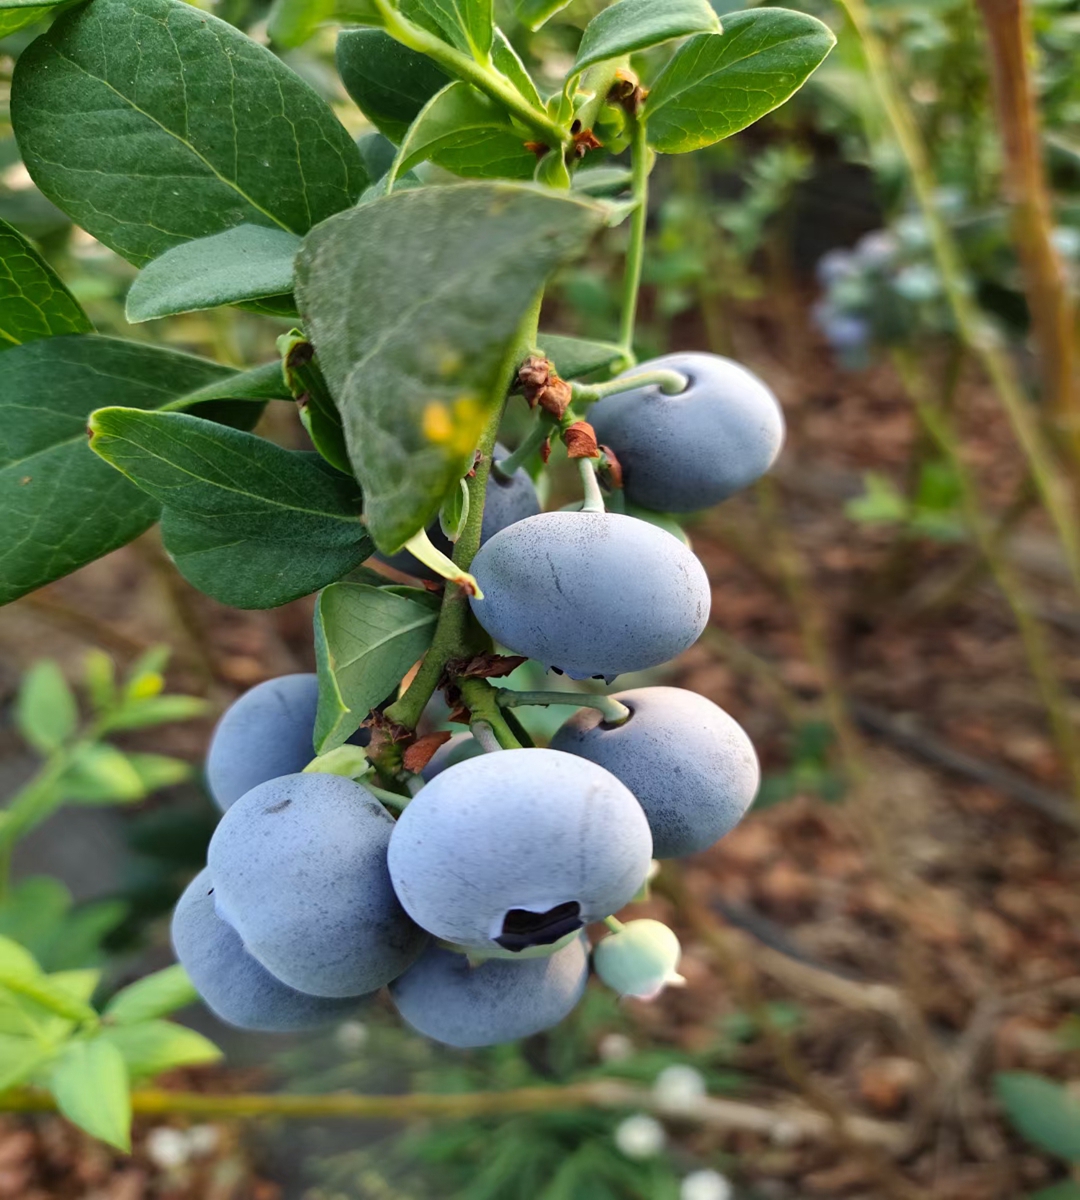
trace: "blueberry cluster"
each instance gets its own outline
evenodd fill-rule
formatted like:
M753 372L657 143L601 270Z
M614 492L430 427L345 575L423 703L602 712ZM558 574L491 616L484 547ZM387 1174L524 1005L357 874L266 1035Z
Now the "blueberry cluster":
M597 975L624 995L650 996L677 979L679 944L669 929L652 919L621 923L612 916L643 891L654 859L701 852L732 829L752 803L759 783L758 757L740 724L705 697L672 686L634 687L597 701L577 692L566 697L582 705L545 748L490 749L469 732L444 744L420 773L400 776L398 801L364 781L323 771L311 748L320 688L315 675L289 675L256 686L226 711L213 735L207 762L208 786L223 815L210 843L207 868L189 885L174 914L172 942L205 1002L224 1020L245 1028L291 1031L334 1020L383 987L406 1022L434 1040L462 1048L508 1041L546 1029L566 1016L581 997L591 965L585 926L602 921L612 930L590 955ZM541 512L528 475L488 483L482 546L472 565L479 588L471 611L496 644L575 678L613 677L666 662L693 643L709 619L710 589L704 570L685 542L656 524L615 511ZM676 395L649 383L600 399L590 415L598 436L620 465L627 503L680 514L718 502L761 476L778 454L784 432L780 408L767 388L740 365L705 354L683 354L658 360L633 372L678 372L686 384Z

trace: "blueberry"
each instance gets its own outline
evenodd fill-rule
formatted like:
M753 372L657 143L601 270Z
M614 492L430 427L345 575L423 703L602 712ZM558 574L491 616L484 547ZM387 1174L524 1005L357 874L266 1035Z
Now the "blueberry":
M210 842L208 864L215 883L215 910L238 932L247 950L272 974L291 987L320 996L348 996L374 991L404 971L422 950L427 938L407 917L396 898L387 870L386 852L395 822L370 793L347 778L324 774L291 774L257 786L226 811Z
M245 693L227 709L218 722L211 740L206 765L207 784L214 801L224 811L249 790L271 779L299 772L314 758L313 737L318 697L318 682L315 673L285 675L265 681ZM370 730L360 729L349 740L350 744L365 746L370 738Z
M400 816L391 836L388 860L392 882L405 909L418 924L441 939L481 952L516 951L553 944L569 933L613 913L630 901L645 881L653 849L645 814L629 790L607 771L586 760L553 750L528 748L490 753L450 766L420 791Z
M456 734L439 748L420 773L428 783L444 770L459 762L483 753L483 749L469 732L461 732Z
M460 1048L494 1045L527 1037L559 1023L576 1005L584 992L588 975L587 941L581 935L549 957L511 962L494 958L473 967L464 955L436 946L431 946L411 968L390 986L390 996L403 1019L418 1032L441 1043Z
M667 986L683 986L686 981L677 971L682 952L678 939L672 930L661 922L648 918L629 921L617 931L603 938L594 949L593 963L599 979L622 996L631 996L647 1000L655 999Z
M721 708L697 693L674 687L647 687L618 693L614 696L631 710L631 717L621 726L606 725L597 709L582 708L563 725L552 741L551 748L579 755L609 770L631 790L645 811L651 829L655 857L666 858L690 854L707 848L733 829L752 803L760 782L759 764L752 744L742 727Z
M485 502L481 530L481 545L507 526L539 513L541 508L533 481L525 468L518 468L509 480L505 480L494 472L490 474L485 490ZM391 556L375 555L378 560L417 578L438 581L441 577L414 557L409 551L403 550ZM430 539L437 548L449 557L453 552L453 545L445 535L437 520L427 530ZM506 458L510 452L503 446L497 443L493 457L496 462Z
M784 423L780 406L770 389L752 373L729 359L705 353L678 353L641 364L631 374L654 368L680 371L689 381L684 392L668 396L655 384L605 398L591 408L589 418L601 444L611 447L622 466L626 498L632 503L663 512L690 512L714 505L759 479L773 465L784 439Z
M301 1030L340 1020L356 1010L360 997L331 999L301 993L279 981L246 952L237 933L215 914L212 879L205 868L188 886L175 909L172 922L172 939L175 952L207 1006L222 1020L239 1028L271 1032L287 1032Z
M692 645L707 624L711 597L708 579L699 561L683 543L657 526L621 514L552 512L529 518L500 532L480 550L470 566L485 596L469 602L482 627L500 644L578 679L641 670L670 660Z

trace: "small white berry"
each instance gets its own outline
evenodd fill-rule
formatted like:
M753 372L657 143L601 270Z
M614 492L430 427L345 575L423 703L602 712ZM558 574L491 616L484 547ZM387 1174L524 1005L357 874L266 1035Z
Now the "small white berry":
M653 1085L653 1092L658 1102L663 1105L679 1108L689 1108L706 1095L707 1091L705 1080L699 1071L691 1066L683 1064L673 1064L660 1072Z
M340 1049L348 1053L358 1053L367 1044L369 1033L367 1026L360 1021L350 1020L339 1025L335 1033L335 1041Z
M145 1145L147 1157L157 1166L164 1170L173 1170L185 1164L190 1158L191 1149L187 1134L183 1131L174 1128L162 1126L154 1129L148 1134Z
M680 1200L730 1200L733 1195L732 1185L726 1177L711 1169L703 1169L691 1173L684 1178L680 1187Z
M626 1157L634 1159L644 1159L653 1157L662 1151L666 1142L666 1133L658 1121L646 1114L638 1114L625 1119L615 1128L614 1139L617 1147Z

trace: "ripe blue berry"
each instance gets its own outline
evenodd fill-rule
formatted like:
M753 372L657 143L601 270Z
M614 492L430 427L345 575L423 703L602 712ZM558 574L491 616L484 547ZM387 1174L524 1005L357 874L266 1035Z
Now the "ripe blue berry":
M518 951L554 943L572 931L615 912L631 900L645 880L653 851L646 816L630 792L611 773L581 758L547 749L529 748L487 754L450 766L424 787L403 812L392 833L388 858L391 879L402 905L417 923L441 939L481 952Z
M394 823L384 808L362 787L343 777L324 774L292 774L259 785L226 811L209 844L208 865L215 884L215 909L239 934L247 950L270 972L291 987L319 996L349 996L376 990L404 971L422 950L427 938L407 917L396 898L387 870L386 853Z
M345 1017L356 1009L363 997L330 999L301 993L279 981L246 952L237 933L215 914L213 884L208 870L203 870L188 886L175 909L172 922L172 939L175 952L207 1006L223 1021L243 1029L271 1032L289 1032L316 1027Z
M588 952L586 939L581 935L549 957L512 962L494 958L472 967L464 955L432 945L410 969L390 986L390 995L399 1013L410 1026L431 1039L459 1048L494 1045L526 1037L558 1024L576 1006L584 991L588 975Z
M521 466L508 481L492 471L485 489L485 499L481 530L481 545L507 526L539 513L541 508L534 484L528 472ZM437 581L442 578L406 550L391 556L376 556L381 561L417 578ZM430 540L443 553L449 557L453 552L453 543L444 535L437 519L427 530ZM496 462L506 458L510 451L498 443L492 456Z
M605 398L591 408L589 419L601 444L611 447L622 466L626 498L632 503L665 512L692 512L715 504L755 482L773 465L784 440L784 420L779 404L770 389L747 369L729 359L705 353L678 353L641 364L631 374L652 368L681 372L689 381L684 392L668 396L655 384Z
M652 833L655 857L664 858L685 855L707 848L734 828L754 800L760 781L759 763L752 744L742 727L721 708L699 694L674 687L646 687L618 693L614 697L632 711L623 725L607 725L596 709L582 708L559 729L550 747L581 756L609 770L631 790L646 813Z
M477 619L498 643L578 679L641 670L668 661L692 645L707 624L711 599L709 581L699 561L681 541L654 525L618 513L550 512L526 519L500 532L481 549L470 566L485 597L469 600Z

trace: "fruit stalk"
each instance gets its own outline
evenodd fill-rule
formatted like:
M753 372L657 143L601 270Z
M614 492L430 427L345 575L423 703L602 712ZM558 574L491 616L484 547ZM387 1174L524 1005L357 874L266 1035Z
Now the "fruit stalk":
M635 207L632 215L623 286L619 343L628 360L632 363L633 343L640 286L643 266L648 207L648 182L650 167L645 122L635 116L628 116L627 120L631 135L632 191Z
M612 697L601 695L587 695L578 693L551 691L516 691L500 687L496 692L497 704L502 707L564 705L576 707L589 707L598 710L603 716L606 725L620 725L630 718L631 711L628 707Z

